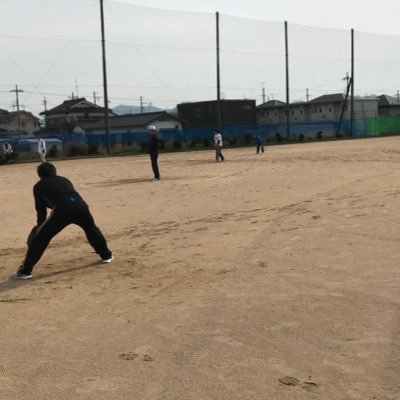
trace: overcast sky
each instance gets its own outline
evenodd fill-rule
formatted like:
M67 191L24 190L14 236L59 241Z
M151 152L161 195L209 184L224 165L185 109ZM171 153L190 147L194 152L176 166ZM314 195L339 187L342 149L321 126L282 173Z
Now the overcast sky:
M271 21L286 21L293 23L309 25L317 27L340 29L353 29L366 32L396 35L400 35L400 0L394 0L265 0L248 0L244 1L234 0L144 0L122 0L119 2L143 6L193 12L218 12L238 17L253 18Z
M356 52L355 92L359 95L396 94L400 87L400 0L281 0L277 1L259 0L236 1L232 0L126 0L114 1L104 0L105 8L107 63L110 107L115 107L120 104L139 105L141 99L144 105L172 108L179 102L216 99L215 11L220 12L221 80L222 98L251 98L259 103L270 98L285 101L285 71L284 20L289 22L290 101L303 101L324 94L344 91L345 77L350 71L350 28L355 30ZM15 85L20 89L19 103L22 108L37 114L44 110L44 101L48 109L56 106L69 97L78 96L103 104L99 0L0 0L0 108L14 111L16 102Z

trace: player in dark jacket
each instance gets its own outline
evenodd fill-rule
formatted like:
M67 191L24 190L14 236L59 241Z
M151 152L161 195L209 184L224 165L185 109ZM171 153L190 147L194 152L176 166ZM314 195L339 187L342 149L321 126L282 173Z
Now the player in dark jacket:
M151 135L151 138L149 146L149 152L151 160L152 168L154 176L153 180L160 180L160 174L158 165L158 161L159 141L157 128L153 125L151 125L147 127Z
M88 206L67 178L58 175L55 166L47 161L39 165L37 170L40 180L34 186L33 190L37 215L37 225L32 232L28 241L28 248L24 262L17 271L11 276L15 279L28 279L32 278L32 270L35 265L40 259L52 238L68 225L73 224L79 225L84 231L90 244L101 258L102 262L108 263L113 259L112 252L108 249L106 240L98 227L96 226ZM47 218L47 208L53 209L51 213Z
M263 152L264 154L264 145L265 139L258 135L256 136L255 137L256 149L256 153L259 154L260 154L260 150L262 154Z

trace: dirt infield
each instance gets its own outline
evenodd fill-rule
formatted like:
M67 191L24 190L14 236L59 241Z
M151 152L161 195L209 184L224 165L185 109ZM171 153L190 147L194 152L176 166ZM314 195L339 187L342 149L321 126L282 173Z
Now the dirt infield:
M226 163L215 163L212 151L160 155L161 182L151 182L150 160L145 156L107 158L56 162L59 174L70 178L91 207L94 217L106 236L116 258L112 264L101 265L78 227L70 226L54 239L27 283L7 279L24 258L26 237L35 222L32 188L37 179L34 164L19 164L0 167L2 229L0 235L0 399L5 400L167 400L195 400L400 399L400 273L399 260L400 137L275 146L267 148L264 155L255 155L254 148L225 150Z

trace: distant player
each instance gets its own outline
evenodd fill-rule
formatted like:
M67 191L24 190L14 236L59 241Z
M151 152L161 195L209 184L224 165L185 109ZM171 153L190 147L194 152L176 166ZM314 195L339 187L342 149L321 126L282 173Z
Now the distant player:
M264 153L264 147L265 139L258 135L256 137L255 135L256 150L256 154Z
M160 180L160 174L158 164L158 163L159 141L157 128L153 125L151 125L147 127L147 128L150 133L151 137L149 147L149 151L151 162L153 172L154 176L153 180Z
M67 178L57 175L56 169L54 165L45 161L39 165L37 170L40 180L34 186L33 190L37 215L37 226L32 231L28 240L28 248L24 262L17 271L12 276L12 278L25 280L32 278L32 270L35 265L40 259L52 238L56 235L63 229L70 224L75 224L81 227L84 231L90 244L101 258L102 262L107 263L111 262L113 258L112 253L107 246L107 242L99 228L96 226L88 206ZM51 213L47 218L47 208L53 209Z
M38 151L41 161L42 162L46 162L45 155L46 157L46 143L44 139L40 137L38 139Z
M223 143L222 136L221 132L217 129L214 129L214 141L216 153L215 158L216 156L216 162L223 161L225 160L223 154L222 156L222 151Z
M11 145L9 141L5 139L2 145L2 158L4 163L6 163L15 158L15 156Z

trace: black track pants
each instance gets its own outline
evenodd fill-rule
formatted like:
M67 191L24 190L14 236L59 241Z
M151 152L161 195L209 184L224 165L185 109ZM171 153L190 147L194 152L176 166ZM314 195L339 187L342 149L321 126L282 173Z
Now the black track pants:
M51 214L39 228L38 232L29 245L25 260L20 270L23 274L30 274L34 266L40 259L46 249L52 238L56 235L63 229L70 224L75 224L79 226L83 229L90 244L96 252L103 259L110 258L112 253L108 248L106 240L100 230L95 224L94 220L87 205L79 202L67 202L61 205L57 205Z

